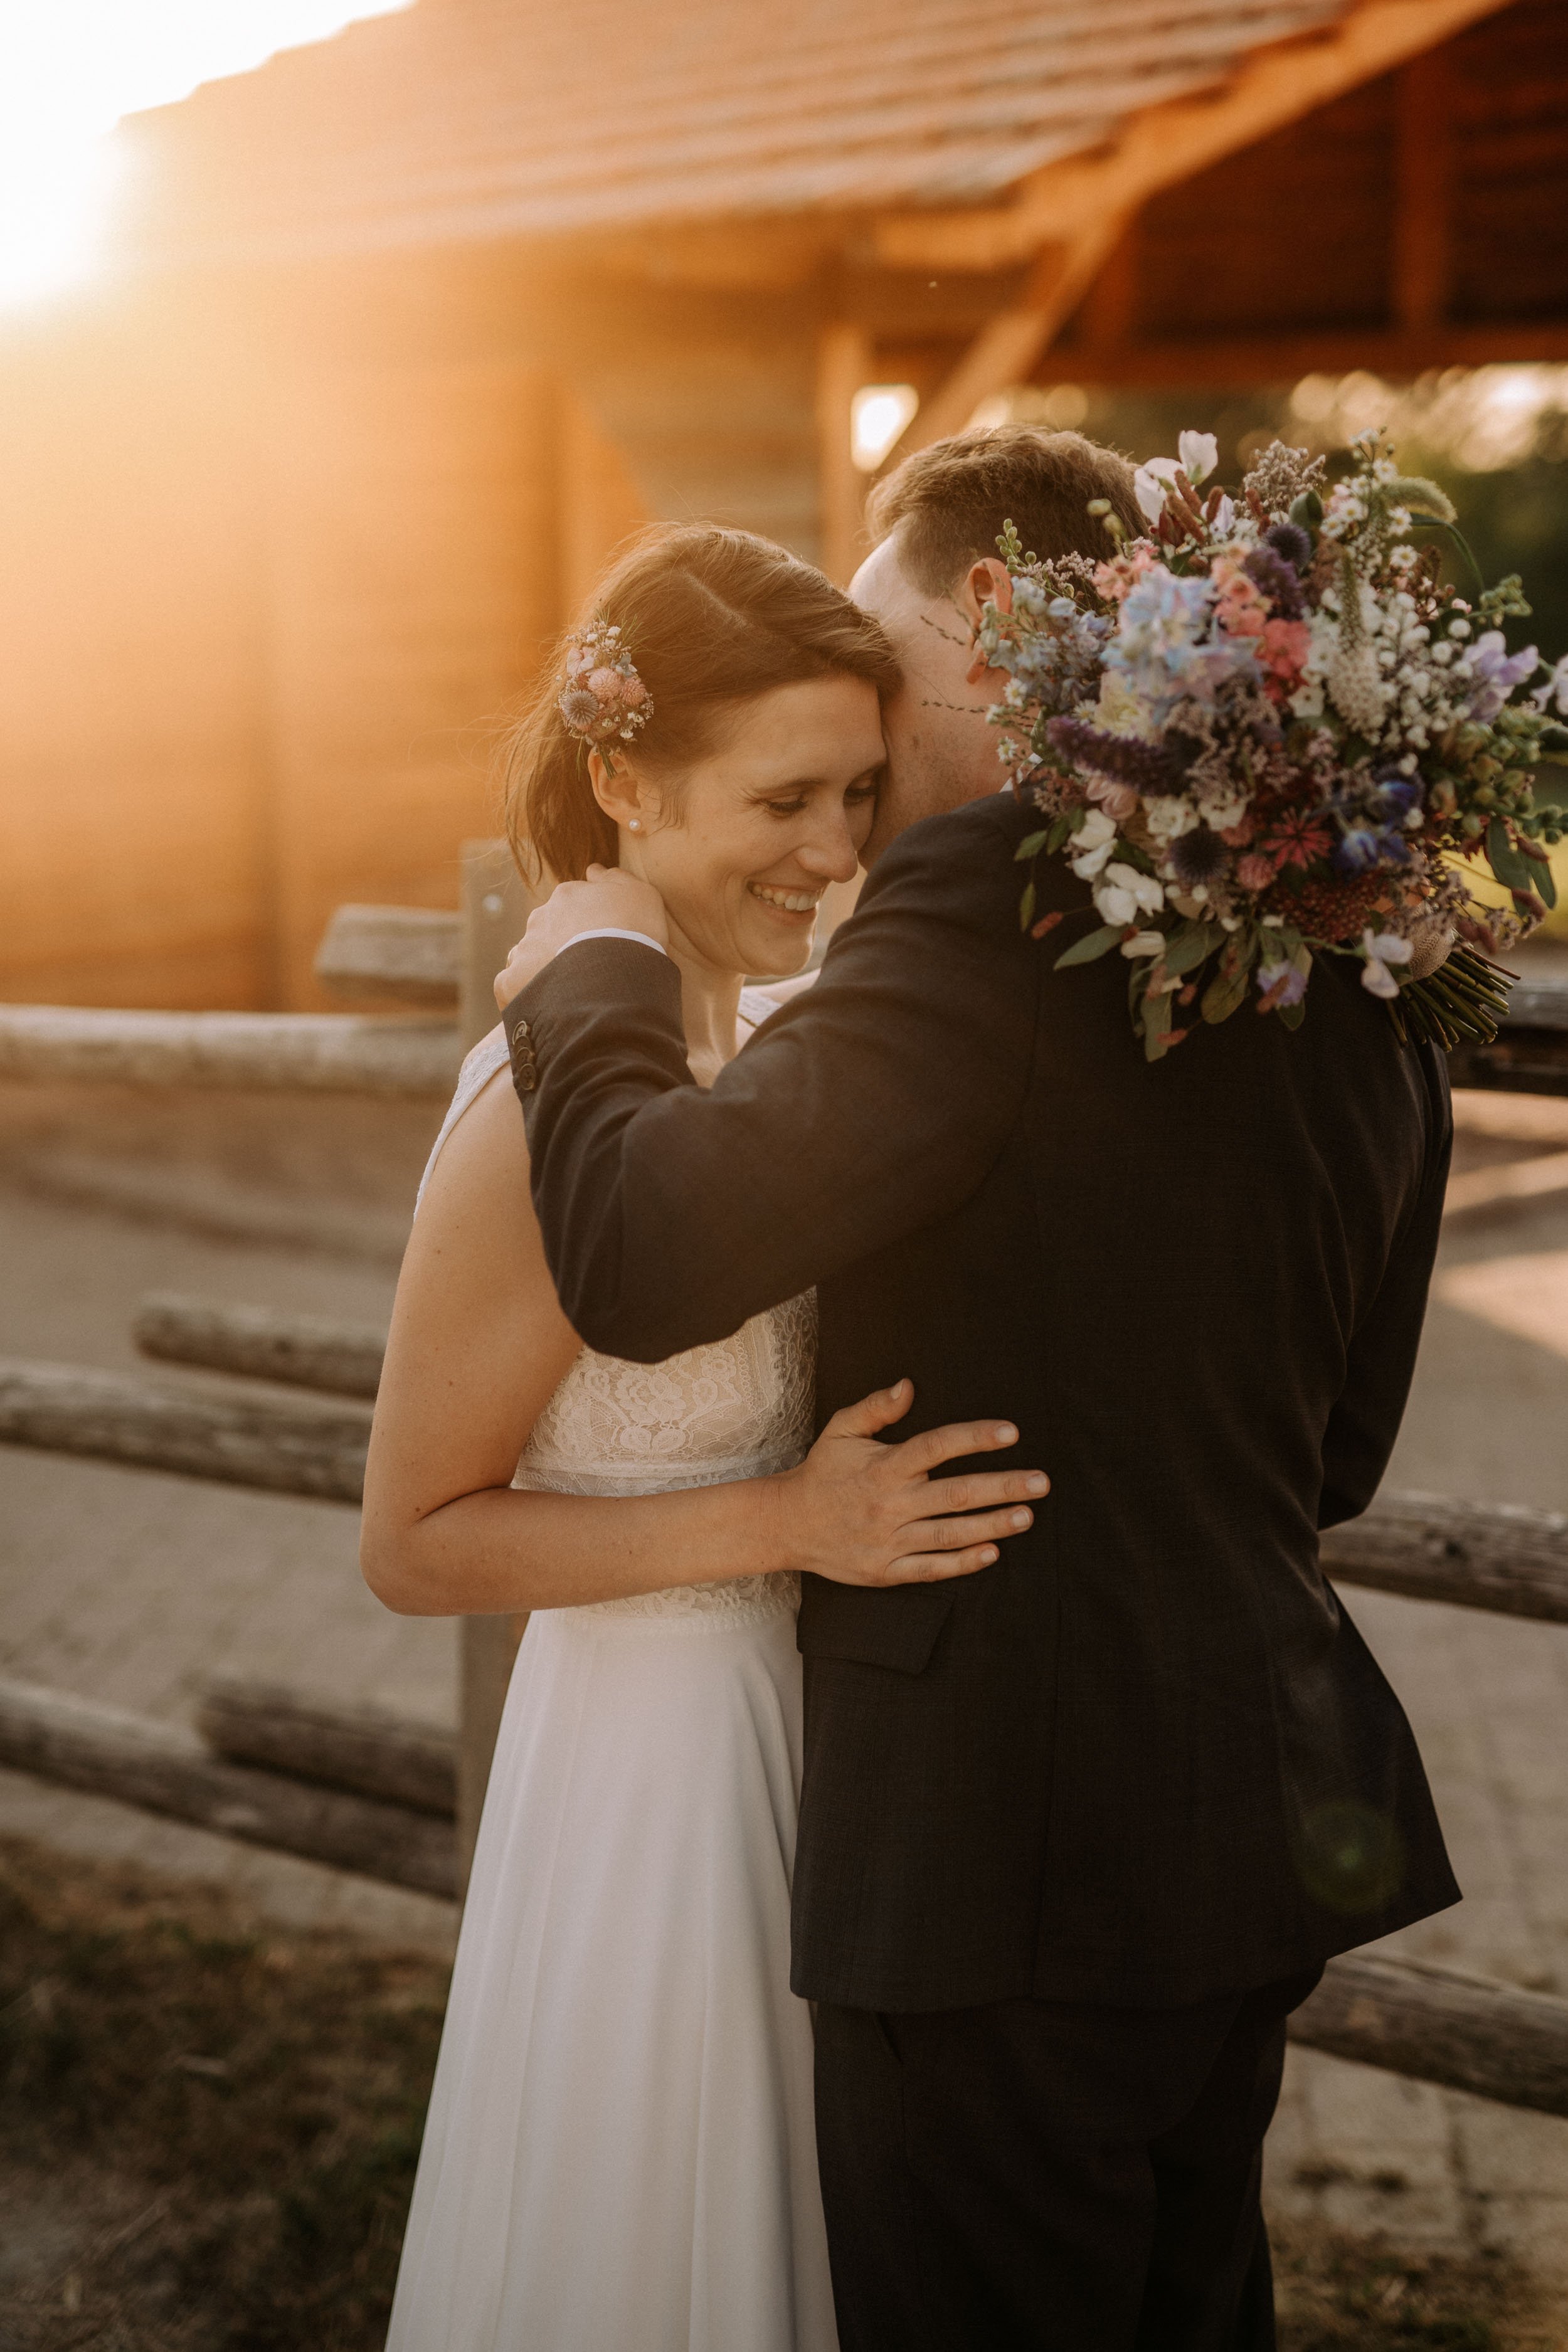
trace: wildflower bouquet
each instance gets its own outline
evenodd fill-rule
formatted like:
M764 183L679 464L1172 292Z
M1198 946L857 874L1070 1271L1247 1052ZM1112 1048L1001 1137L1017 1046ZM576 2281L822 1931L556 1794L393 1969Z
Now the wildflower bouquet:
M1018 791L1037 802L1046 823L1020 845L1020 859L1062 855L1089 887L1100 924L1056 959L1062 967L1117 950L1128 961L1131 1018L1152 1061L1189 1035L1191 1021L1223 1022L1256 992L1257 1009L1298 1024L1316 953L1359 959L1363 985L1387 1003L1402 1039L1490 1040L1508 1000L1493 958L1533 928L1556 899L1547 850L1568 827L1568 809L1535 805L1532 770L1539 756L1568 751L1568 659L1545 675L1535 648L1510 655L1500 623L1529 609L1513 577L1468 602L1440 583L1438 547L1416 543L1422 525L1457 533L1452 506L1435 484L1402 476L1376 435L1358 444L1351 475L1327 488L1323 462L1276 441L1231 495L1201 489L1217 461L1214 436L1183 433L1178 460L1153 459L1135 478L1148 533L1133 541L1098 500L1113 551L1100 563L1078 555L1046 562L1024 551L1011 524L1000 542L1009 579L983 615L975 656L1009 675L1005 698L990 711ZM1510 898L1502 911L1476 900L1460 860L1481 856ZM1036 919L1032 878L1020 908L1023 926L1042 934L1063 918Z

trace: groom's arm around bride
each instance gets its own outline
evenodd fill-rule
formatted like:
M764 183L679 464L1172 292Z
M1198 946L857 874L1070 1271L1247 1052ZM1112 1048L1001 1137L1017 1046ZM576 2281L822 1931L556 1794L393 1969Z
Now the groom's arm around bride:
M817 986L777 1014L705 1095L685 1071L675 969L643 944L602 937L565 948L508 1008L544 1241L567 1318L591 1345L652 1361L816 1283L820 1297L819 1414L909 1372L920 1424L1005 1413L1054 1486L1032 1528L976 1578L874 1593L807 1580L798 1637L806 1660L806 1773L795 1890L795 1987L819 2008L819 2129L844 2346L1048 2344L1148 2352L1271 2342L1257 2159L1278 2084L1283 2016L1327 1958L1457 1899L1418 1754L1399 1705L1318 1566L1318 1528L1365 1507L1385 1466L1409 1387L1440 1214L1450 1124L1440 1057L1401 1045L1380 1004L1323 958L1299 1031L1242 1014L1152 1066L1129 1039L1121 959L1058 974L1053 961L1088 908L1085 887L1051 860L1037 912L1063 919L1043 941L1019 929L1016 849L1033 814L1004 794L969 645L1005 520L1044 553L1089 551L1089 498L1131 507L1128 468L1074 436L1014 433L937 446L892 478L876 517L885 534L855 590L889 627L906 676L885 716L892 765L859 911L834 940ZM628 926L624 881L585 900L584 929Z

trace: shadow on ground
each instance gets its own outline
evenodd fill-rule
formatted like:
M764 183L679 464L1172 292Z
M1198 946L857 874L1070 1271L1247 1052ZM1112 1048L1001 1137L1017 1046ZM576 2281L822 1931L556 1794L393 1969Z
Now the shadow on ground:
M0 2263L0 2352L375 2352L383 2341L447 1986L440 1963L336 1935L290 1933L246 1915L224 1892L64 1858L20 1840L0 1841L0 2200L8 2220ZM1283 2352L1542 2352L1557 2343L1525 2277L1500 2256L1467 2260L1411 2252L1291 2223L1277 2242Z

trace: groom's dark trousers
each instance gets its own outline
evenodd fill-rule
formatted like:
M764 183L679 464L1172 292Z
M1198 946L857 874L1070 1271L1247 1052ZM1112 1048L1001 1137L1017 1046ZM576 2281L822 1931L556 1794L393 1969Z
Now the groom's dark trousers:
M1276 2105L1284 2052L1284 2019L1316 1983L1316 1969L1282 1983L1172 2011L1023 2000L903 2016L823 2004L816 2012L818 2131L841 2352L1271 2352L1275 2340L1271 2269L1259 2204L1262 2138Z
M1130 1031L1123 959L1056 971L1060 949L1095 926L1086 886L1055 861L1039 874L1040 940L1020 928L1018 845L1037 820L1002 794L910 828L879 859L816 986L769 1021L706 1095L690 1083L676 965L647 946L602 938L568 948L507 1013L543 1240L567 1318L592 1347L649 1362L729 1333L765 1307L816 1286L819 1418L907 1374L915 1410L891 1435L984 1415L1018 1424L1017 1461L1052 1475L1033 1527L977 1577L877 1591L804 1579L805 1773L794 1885L794 1988L820 2006L819 2143L846 2346L1051 2347L1054 2352L1251 2352L1269 2341L1255 2167L1277 2080L1281 2014L1327 1958L1445 1906L1458 1895L1405 1716L1319 1563L1319 1530L1364 1509L1382 1476L1404 1411L1440 1219L1451 1128L1441 1057L1407 1047L1346 961L1319 957L1299 1029L1244 1006L1184 1044L1152 1066ZM917 2280L929 2336L909 2334Z

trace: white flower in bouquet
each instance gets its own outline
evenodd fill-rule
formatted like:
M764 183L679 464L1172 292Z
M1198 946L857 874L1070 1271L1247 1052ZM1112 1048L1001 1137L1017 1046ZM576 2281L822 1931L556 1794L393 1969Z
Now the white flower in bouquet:
M1109 861L1116 842L1117 825L1102 808L1090 806L1076 836L1079 853L1070 859L1072 869L1081 879L1092 879L1099 876Z
M1179 436L1177 458L1154 457L1135 470L1134 492L1142 513L1152 522L1158 520L1165 504L1167 488L1175 486L1178 474L1184 472L1189 483L1196 488L1214 471L1218 457L1217 439L1212 435L1184 429ZM1226 501L1234 520L1235 506Z
M1399 993L1399 983L1392 968L1408 963L1413 954L1411 940L1388 932L1374 934L1369 928L1363 933L1363 946L1366 960L1363 969L1362 983L1371 993L1385 999L1395 999Z
M1167 486L1173 485L1179 467L1177 460L1153 457L1136 469L1134 478L1134 492L1141 511L1150 522L1157 521L1164 508Z
M1178 437L1178 451L1180 465L1193 485L1199 485L1214 471L1218 460L1218 447L1215 435L1184 429Z
M1122 926L1135 922L1140 912L1159 913L1164 906L1164 891L1162 883L1122 862L1114 862L1106 866L1104 877L1094 894L1094 903L1106 925Z
M1157 842L1169 843L1195 829L1200 821L1198 812L1183 797L1172 794L1149 799L1144 805L1144 816L1149 834Z

